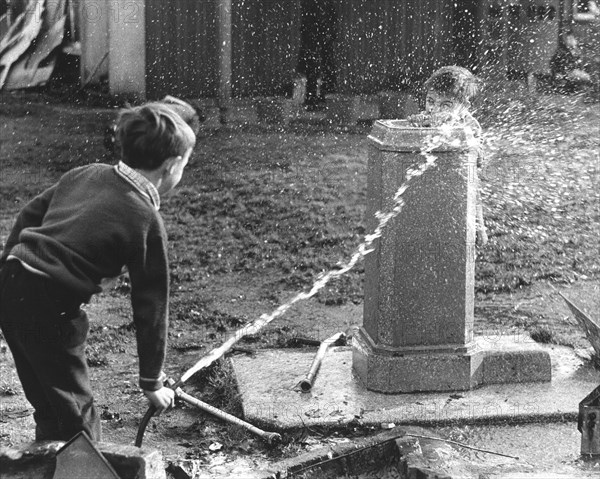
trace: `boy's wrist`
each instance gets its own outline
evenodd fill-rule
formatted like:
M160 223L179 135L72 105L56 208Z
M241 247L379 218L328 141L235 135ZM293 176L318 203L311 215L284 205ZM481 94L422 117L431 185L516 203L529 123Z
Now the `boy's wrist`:
M166 374L162 370L158 378L150 378L139 376L139 387L144 391L149 391L151 392L156 391L164 387L164 382L167 378Z

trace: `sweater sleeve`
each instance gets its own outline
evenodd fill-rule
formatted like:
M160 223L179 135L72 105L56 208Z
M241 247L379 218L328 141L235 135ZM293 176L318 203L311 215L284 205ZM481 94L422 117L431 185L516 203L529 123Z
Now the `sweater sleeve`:
M19 243L19 237L22 230L26 228L40 226L47 211L57 185L53 185L32 200L22 209L18 215L14 225L6 241L0 257L0 268L4 265L13 247Z
M131 283L131 298L133 313L133 318L136 328L137 347L139 360L139 384L142 389L152 391L160 389L163 385L164 375L162 370L165 359L168 322L169 279L166 235L162 221L151 227L146 236L144 245L135 246L134 256L127 266L129 271Z

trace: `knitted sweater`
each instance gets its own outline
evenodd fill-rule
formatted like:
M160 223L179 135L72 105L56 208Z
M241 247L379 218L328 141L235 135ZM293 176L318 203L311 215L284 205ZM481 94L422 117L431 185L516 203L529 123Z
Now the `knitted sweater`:
M54 185L29 202L19 214L0 258L0 268L9 256L15 257L34 269L46 274L72 292L74 301L87 302L93 294L101 291L99 284L103 278L119 276L123 266L127 267L131 282L131 300L136 331L140 374L139 386L147 391L161 388L161 374L165 356L168 321L169 280L166 231L161 217L148 198L143 196L134 186L119 175L111 165L96 164L74 169L67 173Z

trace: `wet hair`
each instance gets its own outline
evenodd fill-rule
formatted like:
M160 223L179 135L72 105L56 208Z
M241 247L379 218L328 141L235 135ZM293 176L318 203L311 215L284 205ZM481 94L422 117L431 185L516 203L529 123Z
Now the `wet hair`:
M462 67L453 65L443 67L435 71L431 76L424 84L425 91L432 90L441 95L447 96L467 105L476 96L480 89L480 81L468 70Z
M176 113L190 126L195 135L198 135L201 123L205 121L206 117L202 109L195 104L191 104L170 95L167 95L161 100L157 102L166 105ZM120 149L116 136L118 118L106 128L104 134L104 147L113 154L115 150ZM131 107L127 103L125 107Z
M149 103L144 105L122 110L118 118L116 136L121 148L122 161L130 167L145 170L154 170L160 167L167 158L182 156L195 145L196 137L191 128L173 108L162 103Z

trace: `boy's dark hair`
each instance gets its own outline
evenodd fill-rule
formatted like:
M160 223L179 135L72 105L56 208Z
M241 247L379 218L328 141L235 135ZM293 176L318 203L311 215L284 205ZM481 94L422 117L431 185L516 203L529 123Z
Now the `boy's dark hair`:
M439 94L453 98L463 103L467 104L478 94L480 87L480 81L468 70L462 67L454 65L443 67L435 71L428 80L424 84L425 91L432 90Z
M201 122L205 121L205 116L201 109L176 97L167 94L160 102L169 106L173 110L180 115L183 120L190 126L195 135L198 135Z
M121 148L122 159L129 167L145 170L154 170L160 167L167 158L181 156L194 146L196 139L194 133L188 124L170 107L160 103L149 103L144 105L122 110L118 119L116 136Z

